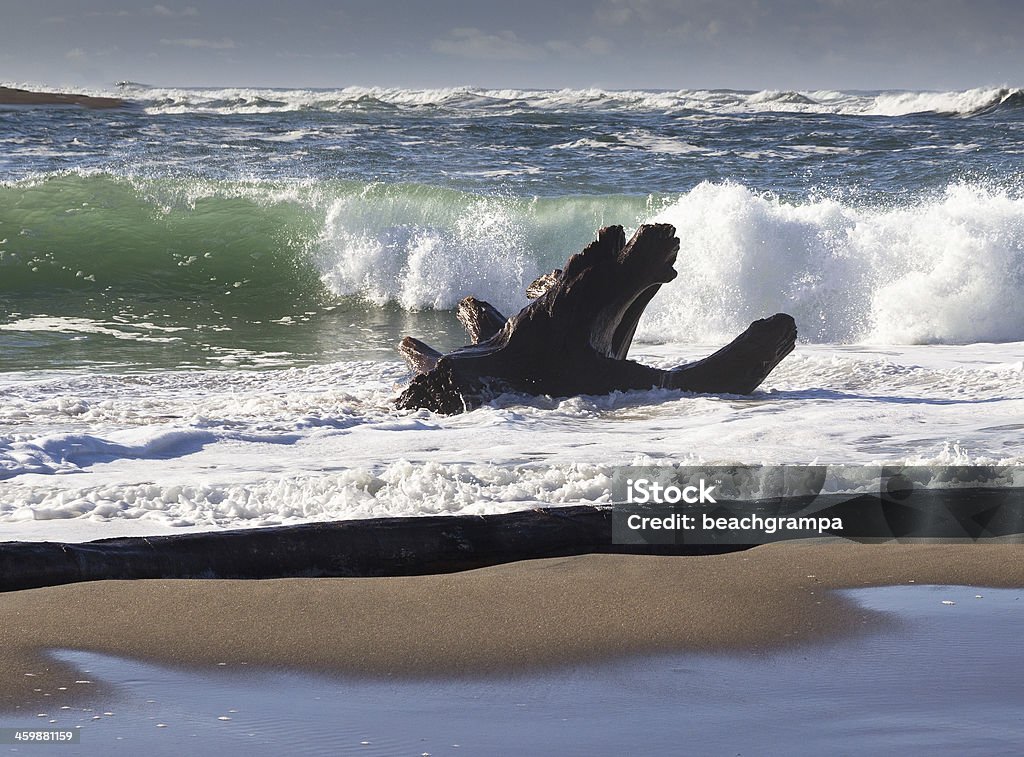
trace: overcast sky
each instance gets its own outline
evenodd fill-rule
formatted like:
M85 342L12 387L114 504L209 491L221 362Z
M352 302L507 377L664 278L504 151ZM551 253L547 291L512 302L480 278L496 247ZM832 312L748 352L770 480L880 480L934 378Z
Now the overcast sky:
M0 81L54 85L109 86L120 80L172 86L341 87L351 85L421 87L468 85L492 87L715 88L758 89L961 89L994 84L1024 85L1024 3L1020 0L483 0L295 0L276 2L261 0L168 0L158 3L123 0L0 0Z

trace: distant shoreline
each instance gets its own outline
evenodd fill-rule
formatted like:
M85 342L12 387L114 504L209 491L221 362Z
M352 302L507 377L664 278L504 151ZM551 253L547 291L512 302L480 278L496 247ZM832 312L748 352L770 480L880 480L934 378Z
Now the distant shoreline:
M37 92L0 86L0 105L71 105L94 109L104 109L124 107L126 103L123 99L110 97L97 97L75 94Z

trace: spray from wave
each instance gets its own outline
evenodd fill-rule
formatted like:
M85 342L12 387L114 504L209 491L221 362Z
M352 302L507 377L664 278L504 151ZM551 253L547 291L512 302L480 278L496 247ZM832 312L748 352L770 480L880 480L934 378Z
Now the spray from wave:
M739 185L702 184L655 217L674 224L682 241L678 279L664 288L650 307L641 334L649 338L677 339L684 335L714 342L745 327L752 319L783 309L796 317L803 338L815 342L863 342L896 344L1024 341L1024 199L970 185L950 185L942 195L907 206L862 210L829 199L794 205L754 193Z
M806 341L840 343L863 342L895 344L1024 341L1024 302L1018 294L1024 286L1024 199L974 185L952 185L939 196L896 207L859 209L828 198L794 205L735 184L704 184L652 211L650 202L607 197L607 212L594 213L594 200L537 200L531 204L465 197L451 223L435 227L394 224L394 201L383 226L377 212L350 200L337 202L329 215L319 244L325 282L337 294L359 294L379 304L395 302L406 308L451 308L467 293L490 300L508 313L524 305L523 287L536 274L561 265L569 254L583 248L601 224L616 222L633 227L646 220L673 223L682 242L677 278L656 296L640 325L639 339L715 343L731 337L755 319L780 310L794 314Z
M526 199L486 197L446 190L371 186L362 192L337 198L331 203L316 249L324 283L335 295L358 295L378 305L393 302L406 309L453 309L467 294L483 298L506 312L514 312L526 304L525 287L540 274L562 264L569 253L583 249L598 227L614 223L638 224L652 212L653 199L620 196Z

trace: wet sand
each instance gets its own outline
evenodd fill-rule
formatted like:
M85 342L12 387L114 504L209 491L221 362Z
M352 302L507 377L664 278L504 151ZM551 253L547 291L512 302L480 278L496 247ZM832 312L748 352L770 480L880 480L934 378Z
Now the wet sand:
M58 651L55 656L113 684L113 693L95 696L83 708L41 708L0 718L10 728L56 728L81 737L75 753L115 756L200 754L269 757L301 751L302 755L385 757L398 754L439 756L649 754L759 755L886 754L959 757L1017 753L1024 738L1020 679L1024 673L1024 651L1019 643L1024 590L912 584L841 591L841 595L861 608L885 612L891 624L857 636L769 651L736 651L726 654L679 652L534 672L528 675L481 678L365 679L221 666L197 671L84 652Z
M861 545L846 543L785 543L726 555L698 557L651 557L595 555L514 563L454 574L396 578L103 581L0 594L0 625L6 653L0 661L0 708L9 710L43 700L54 706L75 703L102 683L76 684L84 676L71 665L53 661L46 650L70 648L178 666L205 668L221 663L378 677L477 676L517 674L657 653L765 650L858 634L885 624L888 617L844 600L830 589L915 583L1024 588L1024 546L1011 544Z

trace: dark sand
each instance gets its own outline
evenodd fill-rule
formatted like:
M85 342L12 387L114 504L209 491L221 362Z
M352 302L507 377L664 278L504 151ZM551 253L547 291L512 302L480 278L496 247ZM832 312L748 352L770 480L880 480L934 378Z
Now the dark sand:
M48 649L77 649L174 665L206 667L222 663L375 676L433 676L511 674L658 652L688 651L713 652L775 648L857 633L886 622L886 615L859 608L827 590L913 583L1024 588L1024 544L871 545L821 542L772 544L741 553L701 557L648 557L596 555L515 563L455 574L400 578L110 581L27 590L0 595L0 622L4 651L0 665L0 710L45 700L51 707L82 700L83 692L82 673L45 655Z
M4 87L0 87L0 105L67 105L80 106L92 109L118 108L125 106L125 101L119 98L100 97L72 94L35 92L19 89Z

